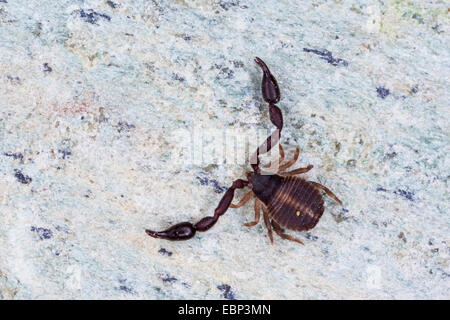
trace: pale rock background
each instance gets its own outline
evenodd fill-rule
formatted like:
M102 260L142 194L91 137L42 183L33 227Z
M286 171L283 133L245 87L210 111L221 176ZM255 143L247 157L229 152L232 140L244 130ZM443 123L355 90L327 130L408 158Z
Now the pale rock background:
M0 0L0 299L413 299L446 299L450 298L449 133L449 1L324 1L254 1L246 0L202 1L86 0L56 1ZM207 132L211 129L244 133L272 129L260 90L261 72L253 60L256 55L265 60L278 80L283 97L279 104L286 120L282 140L289 158L298 144L302 151L298 166L315 165L305 177L325 184L345 202L341 207L325 196L326 210L318 225L311 232L294 234L305 242L305 247L276 237L274 245L270 245L263 223L250 229L241 225L253 218L252 204L226 213L213 229L186 242L170 242L147 237L145 228L163 229L176 222L197 220L212 213L226 188L249 169L245 164L179 161L190 144L182 144L175 133ZM218 140L210 140L207 145L219 148Z

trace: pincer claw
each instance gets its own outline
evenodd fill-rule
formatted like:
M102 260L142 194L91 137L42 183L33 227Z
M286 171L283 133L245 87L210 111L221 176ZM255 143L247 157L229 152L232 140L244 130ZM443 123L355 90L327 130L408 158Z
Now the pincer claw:
M270 104L274 104L280 101L280 92L279 87L275 78L271 73L269 69L262 59L256 57L254 61L260 66L263 72L263 77L261 87L264 100Z
M171 227L166 230L158 232L147 229L145 232L150 236L154 238L160 238L173 241L180 240L187 240L193 237L196 233L196 229L192 223L188 222L182 222Z

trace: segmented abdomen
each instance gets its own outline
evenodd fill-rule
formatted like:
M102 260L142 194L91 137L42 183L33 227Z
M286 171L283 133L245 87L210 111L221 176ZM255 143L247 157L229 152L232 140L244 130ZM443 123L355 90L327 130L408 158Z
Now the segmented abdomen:
M318 190L310 183L298 177L285 177L284 181L271 200L266 206L269 211L269 216L283 228L299 231L303 231L311 229L316 225L323 213L324 209L322 196Z

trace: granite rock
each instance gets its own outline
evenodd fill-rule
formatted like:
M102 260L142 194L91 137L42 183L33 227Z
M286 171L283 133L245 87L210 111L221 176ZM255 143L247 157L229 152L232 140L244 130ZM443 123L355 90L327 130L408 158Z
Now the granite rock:
M447 4L442 1L250 1L145 1L141 0L31 1L0 1L0 299L431 299L448 298L450 290L449 144L449 21ZM302 151L297 167L313 164L315 168L303 176L328 186L343 200L343 207L325 197L326 210L318 225L307 233L292 233L306 244L302 246L276 237L271 246L263 223L248 229L241 225L254 217L252 204L235 210L230 209L211 230L185 242L168 242L147 237L145 228L161 229L179 221L195 221L212 213L225 189L250 168L244 163L223 162L220 157L194 162L188 155L198 151L199 143L182 143L193 133L203 134L207 151L222 147L218 140L208 139L208 132L267 132L272 129L260 90L261 72L253 60L256 55L265 60L280 83L285 126L281 142L290 158L298 144ZM243 155L244 148L239 146L235 153Z

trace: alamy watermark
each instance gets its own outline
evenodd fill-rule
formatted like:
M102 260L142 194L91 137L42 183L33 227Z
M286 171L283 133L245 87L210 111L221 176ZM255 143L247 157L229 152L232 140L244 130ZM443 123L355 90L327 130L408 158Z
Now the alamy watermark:
M276 130L272 131L264 129L256 130L224 129L214 129L194 128L190 130L184 129L177 129L166 134L165 138L170 145L170 149L166 152L162 150L165 155L165 167L169 162L171 166L179 167L188 164L203 166L214 164L220 166L226 165L239 166L249 166L256 163L255 151L260 147L260 155L267 154L270 158L275 151L278 155L278 147L274 148L268 152L265 142L270 135L275 146L279 139L279 131ZM271 170L278 170L278 161L274 161L271 165Z

